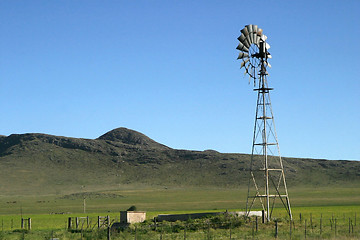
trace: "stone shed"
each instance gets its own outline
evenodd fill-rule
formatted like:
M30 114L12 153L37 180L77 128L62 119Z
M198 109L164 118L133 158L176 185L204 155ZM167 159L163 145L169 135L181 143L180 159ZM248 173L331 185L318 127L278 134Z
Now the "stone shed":
M120 223L127 223L131 224L133 223L144 222L146 219L146 212L144 211L121 211L120 214Z

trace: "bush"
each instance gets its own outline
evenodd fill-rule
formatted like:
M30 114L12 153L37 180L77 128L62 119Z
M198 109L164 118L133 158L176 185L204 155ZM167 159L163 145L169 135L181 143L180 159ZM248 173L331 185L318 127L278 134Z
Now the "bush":
M137 210L136 206L132 205L131 207L126 210L128 211L136 211Z

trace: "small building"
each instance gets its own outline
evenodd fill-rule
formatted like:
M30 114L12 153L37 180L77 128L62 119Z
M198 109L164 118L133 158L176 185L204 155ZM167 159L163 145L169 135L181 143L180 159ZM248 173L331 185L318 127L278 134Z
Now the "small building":
M125 223L129 224L143 222L146 220L146 212L144 211L121 211L120 214L120 223Z

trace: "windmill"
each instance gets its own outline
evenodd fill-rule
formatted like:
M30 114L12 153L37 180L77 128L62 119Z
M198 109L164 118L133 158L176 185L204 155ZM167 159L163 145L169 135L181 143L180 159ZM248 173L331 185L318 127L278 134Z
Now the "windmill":
M266 215L266 220L270 221L278 199L282 202L291 220L292 216L286 183L284 170L275 128L274 118L270 98L270 91L274 89L268 86L267 77L268 76L267 67L272 67L268 61L271 57L269 52L270 46L266 41L267 37L263 34L263 30L256 25L247 25L241 30L241 34L238 38L239 42L237 48L240 52L237 59L242 60L240 68L245 68L245 75L249 75L249 81L253 81L254 89L257 93L257 101L251 159L250 163L248 189L246 205L246 213L248 216L252 208L262 208Z

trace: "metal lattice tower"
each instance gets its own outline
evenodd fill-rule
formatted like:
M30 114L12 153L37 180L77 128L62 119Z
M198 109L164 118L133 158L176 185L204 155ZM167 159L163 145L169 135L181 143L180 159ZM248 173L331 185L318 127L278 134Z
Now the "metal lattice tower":
M252 81L253 79L255 90L258 94L254 130L251 159L249 173L248 191L246 205L246 212L248 216L252 208L260 208L265 212L267 221L270 221L276 204L276 199L280 199L280 201L287 211L288 215L292 220L292 215L283 165L276 133L274 118L270 97L270 91L274 90L268 86L267 78L268 74L266 70L267 66L271 67L267 60L272 57L268 51L270 46L266 41L267 37L262 33L262 29L258 28L257 25L248 25L241 30L242 34L238 39L239 43L237 49L240 51L238 59L242 59L241 68L245 67L245 74L249 75Z

